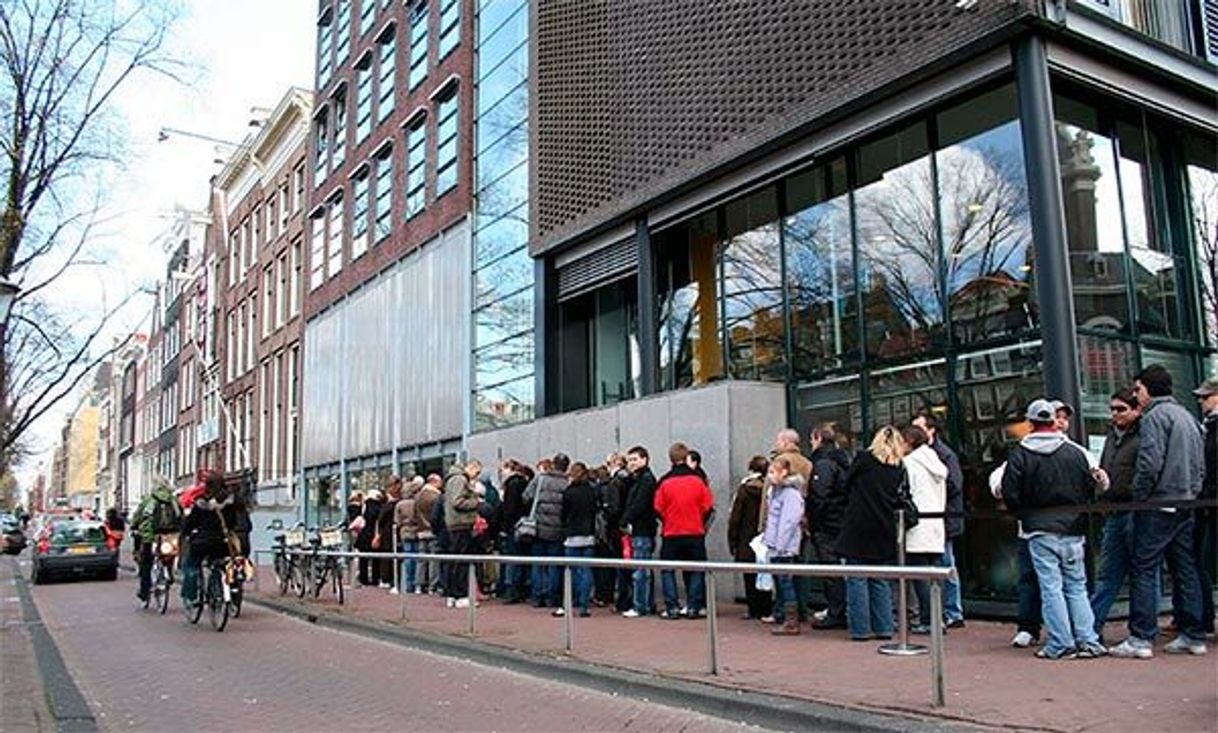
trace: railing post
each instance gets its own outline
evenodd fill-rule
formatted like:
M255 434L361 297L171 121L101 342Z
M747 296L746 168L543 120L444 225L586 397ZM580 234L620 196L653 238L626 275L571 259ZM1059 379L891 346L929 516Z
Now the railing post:
M407 600L408 590L399 586L399 619L403 621L407 619Z
M467 589L468 611L468 632L470 636L474 636L476 628L477 586L476 568L473 562L467 563Z
M572 609L573 604L572 599L572 568L568 565L563 567L564 578L563 579L563 633L564 651L569 654L573 648Z
M943 580L936 579L931 581L930 589L931 621L931 660L932 682L932 707L943 707L945 703L944 641L943 626Z
M925 654L929 651L924 645L910 645L908 639L908 619L907 580L903 576L898 578L898 637L899 641L895 644L883 644L878 649L879 653L888 655L903 656L913 656ZM902 508L896 512L896 533L898 564L901 568L905 567L906 558L905 551L905 512Z
M255 571L254 572L254 586L255 592L259 593L261 592L260 585L260 578L261 574L258 563L258 559L260 552L259 550L253 550L254 559L253 557Z
M712 675L719 675L719 646L717 616L717 591L714 571L707 571L705 588L706 594L706 608L708 624L708 672Z

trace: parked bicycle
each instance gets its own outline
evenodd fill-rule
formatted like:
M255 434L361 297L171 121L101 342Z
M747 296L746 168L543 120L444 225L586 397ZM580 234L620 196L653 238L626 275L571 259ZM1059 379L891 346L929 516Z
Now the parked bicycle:
M172 587L174 583L174 570L179 554L179 536L175 534L158 534L155 539L153 547L153 565L151 571L152 588L150 593L143 603L145 608L152 606L162 615L167 612Z
M309 586L308 562L306 556L290 551L306 549L306 538L305 525L301 522L291 529L274 536L274 570L280 595L284 595L290 590L300 598L304 598ZM283 529L283 523L277 520L266 528L272 530Z
M314 597L319 597L328 583L339 605L344 604L344 588L346 564L341 558L330 555L320 555L319 552L340 551L344 549L345 526L341 526L314 528L310 530L316 534L310 540L314 553L309 559L307 566Z

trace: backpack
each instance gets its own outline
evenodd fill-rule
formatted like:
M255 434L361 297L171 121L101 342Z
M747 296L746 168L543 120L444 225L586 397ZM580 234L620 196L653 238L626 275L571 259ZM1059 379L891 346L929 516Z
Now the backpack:
M151 523L153 531L158 534L179 532L181 526L183 513L175 501L165 502L154 499L151 515Z

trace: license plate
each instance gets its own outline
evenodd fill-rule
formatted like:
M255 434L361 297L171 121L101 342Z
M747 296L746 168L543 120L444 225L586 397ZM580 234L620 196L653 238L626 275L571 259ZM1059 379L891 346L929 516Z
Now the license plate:
M67 549L68 554L94 554L95 548L91 546L78 546L76 547L71 547Z

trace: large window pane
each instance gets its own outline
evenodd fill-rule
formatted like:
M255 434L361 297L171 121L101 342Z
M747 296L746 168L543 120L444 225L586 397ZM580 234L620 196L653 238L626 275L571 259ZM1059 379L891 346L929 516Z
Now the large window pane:
M1170 238L1161 236L1156 226L1152 159L1161 169L1163 152L1154 135L1145 136L1143 126L1119 122L1116 126L1118 146L1118 162L1121 187L1125 230L1129 245L1130 265L1136 297L1139 333L1172 337L1184 336L1179 309L1179 274L1183 266L1173 254Z
M1071 273L1077 325L1090 329L1129 332L1131 327L1125 269L1125 248L1113 140L1100 132L1099 113L1094 108L1058 94L1055 98L1056 125Z
M1102 440L1110 423L1109 397L1119 389L1131 386L1137 369L1137 349L1132 342L1097 336L1080 334L1077 339L1080 367L1080 387L1081 401L1075 419L1081 419L1089 442L1093 439Z
M523 205L490 223L478 231L475 238L476 246L476 259L475 266L479 267L527 244L528 236L527 205Z
M869 400L868 421L871 434L886 425L907 425L920 411L931 411L937 414L944 414L947 409L947 377L946 362L943 358L930 361L871 371L869 379Z
M714 211L655 234L654 244L657 254L657 298L659 306L659 358L663 389L677 389L708 382L723 377L723 355L718 326L719 322L715 249L718 241Z
M528 86L526 82L513 90L492 108L481 114L477 124L477 144L479 155L489 146L526 120L528 116Z
M785 378L785 333L783 313L781 255L776 192L772 187L725 205L726 231L721 253L723 307L724 315L723 331L728 348L728 376L742 379L781 380Z
M479 116L493 106L510 91L514 89L526 80L528 73L528 44L524 43L509 55L498 67L479 82L477 106Z
M866 446L863 425L862 407L860 393L860 379L856 376L843 376L816 382L801 386L796 394L797 425L801 435L807 436L813 427L826 423L835 423L838 429L839 442L861 448Z
M635 280L631 276L562 302L559 307L557 363L550 365L559 374L559 411L566 411L616 403L636 396L639 367L636 309L637 293Z
M938 115L941 143L953 139L955 143L936 152L940 212L953 338L957 343L968 344L1032 329L1036 326L1035 290L1032 278L1032 238L1019 122L1015 121L1014 91L1008 85Z
M534 352L533 333L528 332L477 350L474 354L476 388L481 389L516 380L533 373L533 356Z
M515 209L528 200L528 164L522 164L489 185L477 194L480 222L494 219Z
M854 276L854 264L844 159L831 164L793 177L786 182L787 211L795 212L784 221L788 294L793 335L793 371L798 380L859 360L858 337L858 304Z
M860 188L855 193L859 258L859 283L863 293L867 351L873 358L886 359L927 352L941 339L943 308L938 286L939 252L935 210L935 196L924 123L918 123L862 147L856 155Z
M480 269L475 274L475 308L479 308L487 304L501 299L505 296L533 285L534 262L525 251L522 250L495 261Z
M515 128L481 153L478 162L478 173L477 186L482 187L495 181L517 166L525 162L528 154L528 129L527 122Z
M532 419L534 415L534 399L535 388L533 375L509 383L478 391L475 397L475 430L485 430L509 425Z
M532 329L533 325L533 289L529 288L475 311L475 347L491 344Z
M1185 141L1186 169L1189 192L1191 227L1198 273L1198 291L1200 295L1202 330L1206 336L1205 341L1211 347L1218 346L1218 240L1218 142L1212 137L1190 134Z

